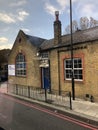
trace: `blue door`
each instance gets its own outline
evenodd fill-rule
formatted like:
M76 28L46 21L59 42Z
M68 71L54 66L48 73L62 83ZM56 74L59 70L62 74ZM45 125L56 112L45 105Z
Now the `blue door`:
M49 68L42 68L42 85L44 89L50 89L50 75Z

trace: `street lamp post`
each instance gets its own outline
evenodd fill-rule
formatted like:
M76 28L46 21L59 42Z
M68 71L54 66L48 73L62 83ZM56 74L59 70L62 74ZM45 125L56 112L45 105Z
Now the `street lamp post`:
M73 62L73 40L72 27L72 1L70 0L70 27L71 41L71 46L70 44L71 48L71 67L72 71L71 69L71 74L72 78L71 76L72 80L71 78L72 82L72 97L74 101L75 99L75 94L74 81L74 75Z

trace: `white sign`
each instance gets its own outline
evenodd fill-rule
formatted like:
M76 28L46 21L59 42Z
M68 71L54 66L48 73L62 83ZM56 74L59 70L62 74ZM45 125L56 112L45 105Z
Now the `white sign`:
M49 62L46 58L44 61L44 59L40 61L40 63L39 67L44 67L45 68L49 67Z
M14 76L15 76L15 65L8 65L8 75L11 76L9 75Z

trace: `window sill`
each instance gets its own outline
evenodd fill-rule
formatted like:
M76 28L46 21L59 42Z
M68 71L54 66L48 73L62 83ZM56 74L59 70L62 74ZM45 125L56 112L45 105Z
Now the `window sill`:
M74 79L74 82L77 83L84 83L84 80L78 80ZM64 79L64 83L65 82L71 83L73 81L70 79Z
M26 75L16 75L16 77L25 78L26 78Z

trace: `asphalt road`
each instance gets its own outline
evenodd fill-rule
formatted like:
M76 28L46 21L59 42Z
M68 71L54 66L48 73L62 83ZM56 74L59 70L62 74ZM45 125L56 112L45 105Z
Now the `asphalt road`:
M41 106L37 104L34 104L8 96L1 93L0 94L0 126L2 127L6 130L98 130L92 126L91 126L86 123L81 122L77 120L71 118L65 115L63 115L59 113L56 111L54 111L44 108Z

